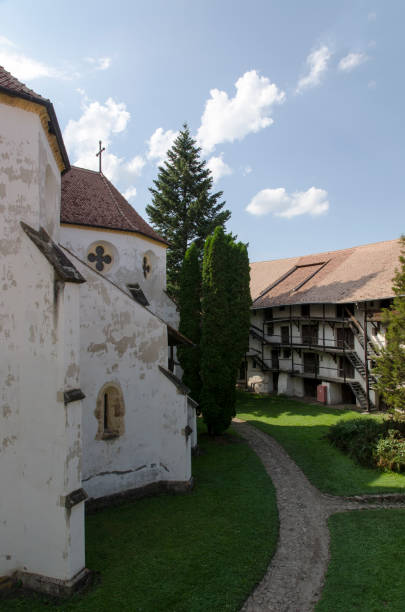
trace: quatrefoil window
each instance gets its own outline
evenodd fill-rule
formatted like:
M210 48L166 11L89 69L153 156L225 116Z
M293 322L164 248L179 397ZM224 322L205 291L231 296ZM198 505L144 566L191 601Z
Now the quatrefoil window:
M106 271L106 269L110 268L113 261L112 255L108 251L106 247L100 244L99 244L94 247L90 248L87 257L88 260L98 272Z
M143 257L143 262L142 266L144 277L147 278L151 271L151 265L148 257L146 256Z

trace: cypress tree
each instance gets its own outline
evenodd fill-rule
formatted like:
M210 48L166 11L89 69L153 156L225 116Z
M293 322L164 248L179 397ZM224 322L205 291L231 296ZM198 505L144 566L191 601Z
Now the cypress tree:
M213 235L207 238L204 250L202 281L202 313L201 366L202 388L200 399L200 404L204 420L210 434L219 434L228 428L235 413L235 389L238 369L248 342L250 294L249 289L249 264L246 245L235 242L232 236L225 234L222 227L217 227Z
M198 248L202 249L206 237L213 232L216 226L223 226L230 217L230 210L223 210L225 202L220 202L223 192L210 193L213 182L210 170L206 166L206 161L200 159L201 150L191 136L186 123L167 154L167 161L159 167L158 176L150 190L153 202L145 208L154 229L170 243L167 258L167 272L168 290L175 298L178 292L180 270L187 248L195 240Z
M387 328L385 339L385 344L376 360L376 366L373 371L377 381L376 388L381 394L387 406L393 410L396 409L405 410L405 236L401 236L401 242L400 269L396 269L396 274L393 280L393 289L395 296L392 306L384 311L383 322Z
M201 382L200 373L200 354L201 318L201 306L200 302L201 294L201 276L199 256L199 249L194 241L186 252L182 266L180 276L180 282L178 298L180 316L179 331L187 337L196 345L195 347L179 346L177 352L180 364L183 370L183 381L185 385L189 387L191 396L196 402L200 401Z

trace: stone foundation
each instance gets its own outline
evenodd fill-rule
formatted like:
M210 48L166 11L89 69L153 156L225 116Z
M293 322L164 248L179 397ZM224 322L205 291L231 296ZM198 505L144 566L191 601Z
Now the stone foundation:
M147 497L155 496L169 493L178 494L190 492L193 488L194 484L193 476L189 481L162 481L148 484L144 486L105 496L98 498L91 498L86 501L86 513L90 514L111 506L118 505L123 502L136 500Z
M42 593L55 597L70 597L76 592L87 586L91 578L91 571L84 567L79 573L69 580L58 579L32 573L21 571L17 571L15 574L15 578L22 583L23 588Z

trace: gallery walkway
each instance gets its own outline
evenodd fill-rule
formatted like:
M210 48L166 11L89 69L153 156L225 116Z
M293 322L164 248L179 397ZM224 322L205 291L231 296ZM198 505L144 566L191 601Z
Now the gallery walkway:
M233 425L237 432L246 439L263 463L276 488L280 527L278 547L263 579L245 603L242 612L311 612L320 597L329 558L329 533L326 520L333 513L351 510L391 508L405 508L404 495L373 495L345 498L323 494L311 484L301 470L278 443L268 435L240 420L234 418Z

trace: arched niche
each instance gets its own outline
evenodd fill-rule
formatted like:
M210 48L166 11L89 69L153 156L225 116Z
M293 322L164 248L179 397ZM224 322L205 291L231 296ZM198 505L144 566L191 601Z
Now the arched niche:
M125 430L124 415L125 417L125 407L123 395L120 385L115 382L106 382L101 388L97 397L95 415L98 422L98 427L96 437L98 440L115 438L121 436Z

